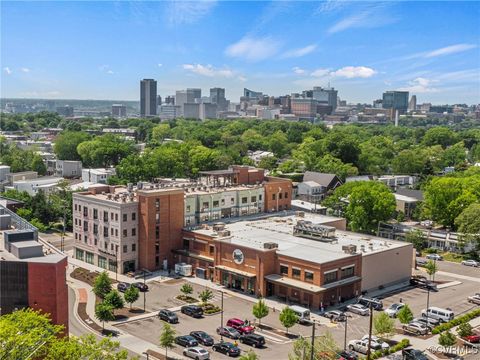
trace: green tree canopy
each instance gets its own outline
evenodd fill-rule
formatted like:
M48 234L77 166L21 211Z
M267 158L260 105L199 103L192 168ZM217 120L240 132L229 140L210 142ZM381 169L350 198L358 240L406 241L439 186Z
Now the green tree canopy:
M135 153L134 143L114 134L106 134L101 136L98 136L91 140L82 142L78 145L77 150L85 167L104 167L115 166L119 164L121 160L131 154Z
M110 321L115 320L115 318L112 305L103 302L101 303L96 304L95 309L95 316L98 320L102 322L102 330L104 330L104 327L105 321Z
M455 224L460 234L460 239L466 243L470 243L474 245L478 248L480 245L480 202L476 202L471 204L462 211L455 219Z
M286 329L287 333L288 333L290 327L291 327L297 323L298 319L298 317L293 310L287 307L286 307L280 312L279 319L282 324Z
M125 292L124 295L125 301L130 304L130 310L132 307L132 303L138 300L139 296L139 289L133 286L129 286Z
M104 303L110 305L114 310L123 308L125 304L124 300L117 290L111 290L110 292L106 294L104 299Z
M112 282L108 275L109 274L105 271L104 271L98 275L95 279L92 289L93 292L99 297L103 299L107 296L106 295L112 291Z
M165 355L168 360L168 349L172 348L174 347L175 339L176 332L174 328L169 325L168 323L164 323L163 326L162 331L160 335L159 341L160 345L161 346L165 348Z
M413 320L414 316L412 311L408 305L406 303L405 306L398 312L397 317L402 324L407 324L411 322Z
M259 299L259 301L255 304L253 305L252 312L256 319L257 318L258 319L260 324L261 324L261 319L269 315L269 309L264 300L265 299Z
M59 134L55 140L54 147L55 154L56 154L58 159L63 160L81 160L81 157L77 151L78 145L90 139L90 137L87 133L79 131L64 131Z

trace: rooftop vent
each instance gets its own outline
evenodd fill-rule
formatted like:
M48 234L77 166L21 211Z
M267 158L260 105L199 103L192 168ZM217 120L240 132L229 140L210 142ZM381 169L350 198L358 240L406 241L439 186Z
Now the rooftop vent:
M350 245L346 245L342 246L342 251L343 251L348 254L355 254L357 251L357 246L353 244L348 244Z
M297 218L298 217L304 218L305 216L305 212L303 211L297 211L296 214Z
M213 225L213 230L216 231L221 231L225 229L225 223L219 222L214 224Z
M137 189L139 190L143 189L143 183L142 182L138 182L137 185Z
M278 248L278 244L274 242L267 242L262 245L264 245L264 249L276 249Z
M223 229L225 230L217 231L218 236L222 237L226 237L231 235L231 232L229 230Z

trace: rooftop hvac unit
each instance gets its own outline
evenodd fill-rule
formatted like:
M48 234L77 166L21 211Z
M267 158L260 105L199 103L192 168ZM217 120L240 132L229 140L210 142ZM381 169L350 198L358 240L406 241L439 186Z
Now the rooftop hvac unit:
M298 217L304 218L305 216L305 212L303 211L297 211L296 214L297 218Z
M127 185L127 189L128 191L132 191L133 189L133 183L128 183Z
M348 244L350 245L346 245L342 246L342 251L349 254L355 254L357 250L357 246L352 244Z
M228 230L220 230L222 231L218 231L217 233L219 237L226 237L231 235L231 232Z
M262 245L264 245L264 249L276 249L278 248L278 244L273 242L267 242Z
M216 231L220 231L225 229L225 223L220 222L218 223L213 224L213 230Z
M137 185L137 189L139 190L143 189L143 183L142 182L138 182Z
M112 194L110 193L107 194L107 199L111 200L112 198Z

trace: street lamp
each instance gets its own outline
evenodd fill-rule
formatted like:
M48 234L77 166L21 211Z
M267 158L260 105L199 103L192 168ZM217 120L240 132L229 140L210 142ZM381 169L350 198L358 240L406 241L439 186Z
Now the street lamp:
M314 319L313 321L312 333L311 340L311 349L310 360L314 360L314 349L315 333L316 323Z
M346 352L347 348L347 331L348 321L348 317L351 315L346 315L345 318L345 323L344 340L344 349Z
M223 322L224 306L224 294L222 290L220 290L221 296L221 321L220 328L224 327L223 326ZM221 342L223 342L223 333L224 332L220 331L221 338Z
M143 282L144 286L143 290L144 298L144 312L146 312L146 291L145 287L146 283L146 273L144 269L143 271Z
M147 352L142 352L143 355L146 355L147 360L149 360L149 353Z

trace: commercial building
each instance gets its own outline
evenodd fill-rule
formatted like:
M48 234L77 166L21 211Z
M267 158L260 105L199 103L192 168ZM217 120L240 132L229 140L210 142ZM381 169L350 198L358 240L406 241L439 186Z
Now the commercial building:
M291 111L293 114L301 119L306 119L310 120L314 119L317 113L317 101L312 98L291 98Z
M127 272L142 268L151 270L172 267L172 251L181 247L181 229L185 226L191 226L206 222L290 209L292 186L290 180L264 176L264 171L246 166L233 166L226 170L200 172L200 177L195 183L187 180L160 179L154 184L139 183L134 187L131 183L128 187L96 186L85 192L73 193L73 215L75 247L74 253L76 258L113 271Z
M141 117L145 117L156 116L157 108L157 82L153 79L144 79L140 81L140 113Z
M394 109L394 112L398 110L400 114L406 113L408 109L409 97L409 91L385 91L383 95L382 105L384 109Z
M82 162L80 161L62 160L56 160L56 176L66 178L77 178L81 176L82 172Z
M158 111L158 116L162 119L174 119L181 116L182 112L181 111L181 107L172 103L167 103L167 104L159 106Z
M112 107L112 117L117 118L125 118L127 115L127 110L126 105L122 104L113 104Z
M91 168L93 169L82 169L82 181L87 182L95 183L106 184L109 178L112 176L116 175L116 171L115 168L95 168L97 169Z
M244 93L243 98L245 98L245 100L261 100L263 97L263 93L261 92L253 91L246 88L244 88Z
M200 117L200 105L202 104L196 103L184 103L183 106L183 117L187 119L199 119Z
M10 174L10 166L6 165L0 165L0 182L3 182L7 180L7 174Z
M180 107L181 114L184 114L184 105L187 104L195 104L197 99L201 99L201 89L195 88L188 88L185 90L180 90L176 91L175 100L175 105L181 106ZM198 118L198 115L197 117L194 118Z
M259 296L269 297L274 296L290 303L297 303L316 309L336 304L360 295L361 291L366 291L408 280L411 276L413 256L413 248L411 244L346 232L344 219L300 212L299 213L267 217L243 221L239 220L228 223L220 223L187 228L183 232L183 248L176 251L176 262L184 262L192 265L196 275L234 289Z
M416 95L412 95L409 102L408 107L408 111L415 111L417 106L417 100Z
M217 115L218 105L214 103L201 103L199 109L199 118L202 120L209 119L213 119L217 118Z
M332 88L313 87L312 94L312 98L316 100L321 104L331 106L333 112L336 109L337 105L337 99L338 91L333 88Z
M16 310L28 307L49 314L53 323L64 326L64 334L68 335L69 330L68 299L68 291L66 280L67 257L45 248L37 240L37 229L14 213L0 205L0 233L2 237L0 244L1 257L0 264L0 315L8 314Z
M25 191L31 196L35 196L39 191L43 191L47 195L53 192L57 189L59 183L65 179L62 177L48 177L46 176L28 180L22 180L14 181L12 185L4 188L9 189L13 189L20 192Z
M228 100L226 100L225 95L225 89L223 88L211 88L210 91L210 102L217 105L217 110L220 111L226 111L228 108Z

